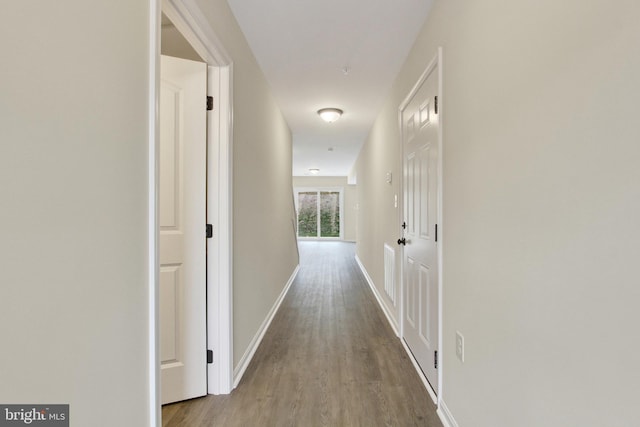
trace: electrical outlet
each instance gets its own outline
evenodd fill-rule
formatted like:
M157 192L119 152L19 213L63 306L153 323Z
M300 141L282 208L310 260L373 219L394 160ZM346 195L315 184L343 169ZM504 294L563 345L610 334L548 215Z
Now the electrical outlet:
M456 331L456 355L460 361L464 363L464 336L458 331Z

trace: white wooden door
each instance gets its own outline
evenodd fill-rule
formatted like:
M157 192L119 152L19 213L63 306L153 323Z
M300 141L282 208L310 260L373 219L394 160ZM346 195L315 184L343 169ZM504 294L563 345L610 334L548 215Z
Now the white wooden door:
M403 212L405 226L404 230L403 271L404 290L403 313L403 337L417 361L434 391L438 393L438 380L436 362L439 341L438 284L438 254L436 238L438 207L438 194L439 118L436 112L436 97L438 93L438 68L434 66L431 72L408 100L401 112L403 131L403 145L404 201Z
M160 241L160 329L161 395L163 404L205 395L207 391L206 328L206 131L206 89L207 67L204 63L163 56L161 57L159 201Z

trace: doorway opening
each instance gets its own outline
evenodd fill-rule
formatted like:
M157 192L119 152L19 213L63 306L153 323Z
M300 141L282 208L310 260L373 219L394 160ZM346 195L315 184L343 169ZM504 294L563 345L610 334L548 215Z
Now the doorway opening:
M297 227L299 239L337 239L342 240L344 235L343 226L344 211L343 192L343 188L311 188L302 187L294 189L295 197L295 203L297 215Z
M204 62L206 70L206 95L212 98L212 111L206 111L209 99L202 99L202 107L206 114L206 216L202 224L196 224L202 231L202 239L205 239L205 224L210 224L213 231L213 237L207 239L204 244L207 256L206 263L206 342L207 357L205 361L206 389L207 394L226 394L232 391L232 303L231 299L232 269L232 250L231 227L232 197L231 178L232 174L231 151L232 129L232 61L202 12L195 4L174 0L163 0L153 33L163 40L161 48L166 54ZM150 230L150 255L154 261L151 273L150 310L152 314L150 330L150 358L154 367L150 373L150 386L156 397L156 415L160 409L160 333L161 289L158 282L161 275L158 257L161 253L159 230L157 219L162 202L156 198L155 191L162 182L159 174L160 146L160 121L157 115L151 122L151 133L155 135L155 141L150 148L150 214L154 225L158 230ZM150 97L153 106L160 97L160 54L155 59L155 84ZM162 28L169 37L160 37ZM216 349L211 354L207 349Z

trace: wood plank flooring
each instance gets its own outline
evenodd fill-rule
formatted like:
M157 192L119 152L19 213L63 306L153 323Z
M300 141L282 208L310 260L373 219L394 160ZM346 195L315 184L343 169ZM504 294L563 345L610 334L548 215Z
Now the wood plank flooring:
M162 411L163 427L238 426L414 426L442 427L433 404L398 339L393 332L354 260L354 244L342 242L300 242L301 269L239 385L230 395L210 396L164 406Z

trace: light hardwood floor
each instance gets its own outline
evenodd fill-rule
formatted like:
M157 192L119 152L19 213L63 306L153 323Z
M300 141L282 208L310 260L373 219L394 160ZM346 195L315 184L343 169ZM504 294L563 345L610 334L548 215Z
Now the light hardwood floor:
M417 426L442 427L433 404L398 339L393 332L354 260L354 244L341 242L300 242L301 269L239 385L230 395L206 397L164 406L162 412L164 427L237 426Z

